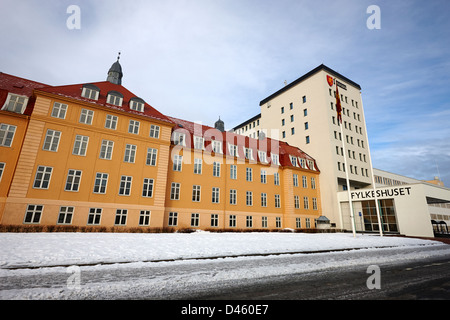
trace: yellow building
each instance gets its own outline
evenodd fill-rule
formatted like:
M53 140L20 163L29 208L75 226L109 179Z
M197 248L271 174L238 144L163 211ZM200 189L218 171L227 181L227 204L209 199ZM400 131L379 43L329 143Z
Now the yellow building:
M285 143L270 139L253 139L224 131L223 124L219 121L214 128L197 125L191 122L165 116L121 85L122 71L118 60L109 71L107 81L63 86L47 86L37 83L29 95L28 112L3 107L0 115L1 125L0 166L0 223L4 225L54 225L163 228L240 229L315 228L314 222L321 214L319 180L319 172L315 160L300 150ZM2 84L2 96L12 90Z

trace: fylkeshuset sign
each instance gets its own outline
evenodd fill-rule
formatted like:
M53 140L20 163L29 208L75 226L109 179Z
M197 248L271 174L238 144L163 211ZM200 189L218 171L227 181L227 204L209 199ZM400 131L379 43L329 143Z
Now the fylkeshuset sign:
M371 199L375 198L375 193L378 199L379 198L393 197L404 196L410 196L411 194L411 187L397 187L393 188L380 190L373 191L375 190L363 191L355 191L351 192L351 196L352 200L356 200Z

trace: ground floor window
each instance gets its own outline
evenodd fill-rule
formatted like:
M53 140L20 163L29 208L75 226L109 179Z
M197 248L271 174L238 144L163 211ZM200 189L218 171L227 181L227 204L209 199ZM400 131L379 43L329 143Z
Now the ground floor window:
M385 200L379 200L379 207L383 231L390 232L398 232L398 226L396 220L396 214L393 199L389 199ZM366 231L379 231L379 227L378 220L375 203L375 199L370 201L362 201L364 227Z
M24 220L24 223L37 224L39 224L43 210L43 205L28 205Z
M191 216L191 227L198 227L199 225L199 213L192 213Z
M141 226L149 226L150 218L150 216L151 212L147 210L142 210L140 211L139 224Z

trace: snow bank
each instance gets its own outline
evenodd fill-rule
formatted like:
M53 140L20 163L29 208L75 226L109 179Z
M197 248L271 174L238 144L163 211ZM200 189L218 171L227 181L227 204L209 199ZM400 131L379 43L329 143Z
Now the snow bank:
M352 234L333 233L327 234L278 233L221 233L197 232L196 233L144 234L109 233L0 233L0 268L26 267L63 266L79 264L93 264L148 261L178 259L186 259L231 256L253 254L261 254L291 252L305 252L331 250L431 245L442 244L434 241L388 236L382 237L370 235L358 235L355 239Z

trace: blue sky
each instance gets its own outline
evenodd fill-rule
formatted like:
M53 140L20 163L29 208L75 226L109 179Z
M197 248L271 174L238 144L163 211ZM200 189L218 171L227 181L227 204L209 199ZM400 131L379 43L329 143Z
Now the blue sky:
M107 71L121 50L121 63L124 72L123 85L165 114L212 125L220 115L228 129L259 113L259 102L282 87L285 80L291 82L323 63L361 85L371 150L374 167L420 179L431 179L439 173L446 186L450 186L450 17L450 0L415 1L341 0L327 1L279 0L275 1L255 0L104 0L86 1L64 0L2 0L0 7L0 71L54 85L100 81L106 80ZM365 24L370 15L366 11L370 5L377 5L381 11L381 29L369 30ZM66 20L71 16L66 11L70 5L78 5L81 10L80 29L68 30Z

